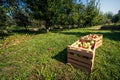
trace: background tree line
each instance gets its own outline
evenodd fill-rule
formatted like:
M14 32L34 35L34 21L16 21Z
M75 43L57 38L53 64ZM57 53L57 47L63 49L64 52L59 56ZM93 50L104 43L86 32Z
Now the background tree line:
M83 4L81 0L0 0L0 29L4 29L9 26L13 25L17 25L19 27L23 27L27 30L29 25L35 27L37 23L37 27L38 26L44 25L47 32L52 28L55 26L59 26L63 28L68 27L66 28L77 27L85 27L89 26L100 25L104 23L108 19L110 19L115 23L120 21L120 14L117 14L111 17L110 18L111 14L103 14L99 9L99 0L86 0L86 4Z
M113 23L120 23L120 9L117 14L113 14L112 12L109 12L105 14L108 21L109 21Z

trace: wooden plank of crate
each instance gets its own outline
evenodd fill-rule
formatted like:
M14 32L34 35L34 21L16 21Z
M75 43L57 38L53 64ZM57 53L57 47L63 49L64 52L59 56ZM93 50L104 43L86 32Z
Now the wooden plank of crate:
M95 53L93 56L92 63L91 70L92 70L94 65Z
M102 40L102 39L103 38L99 37L94 41L98 42Z
M97 48L102 45L102 41L100 41L96 43L96 48Z
M78 51L79 52L86 53L93 54L94 50L91 50L91 51L87 49L81 48L83 49L78 48L70 47L67 48L68 52L70 50Z
M77 65L73 63L71 64L76 68L81 69L79 70L84 71L88 73L89 73L93 70L91 68L87 68Z
M93 59L87 59L81 56L76 55L76 56L69 53L67 55L68 59L69 58L83 62L87 64L92 65L93 61Z
M68 58L68 63L71 63L72 65L72 63L83 67L90 68L92 67L92 65L86 64L82 62L75 60L74 60L70 58Z
M93 58L93 53L88 53L83 51L79 51L67 48L69 49L66 50L70 53L75 53L80 55L85 56L91 59Z
M78 56L74 56L68 53L68 58L66 59L73 58L71 59L76 60L87 64L91 65L91 69L92 69L94 64L94 60L95 54L93 55L93 59L88 59L88 60L84 58L80 57L78 59ZM68 61L68 60L67 59L67 61Z
M101 46L102 44L102 42L98 42L100 43L96 43L96 46Z
M78 42L80 41L78 40L71 45L69 46L73 46Z

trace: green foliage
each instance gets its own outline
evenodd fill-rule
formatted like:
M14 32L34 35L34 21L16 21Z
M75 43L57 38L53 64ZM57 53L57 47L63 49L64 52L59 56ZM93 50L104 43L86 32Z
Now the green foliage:
M7 14L6 16L5 10L1 5L0 8L0 26L5 27L7 19L6 18Z
M30 1L24 0L25 2L26 4L27 2L28 8L30 8L33 12L33 14L35 19L44 20L46 23L46 29L47 29L53 25L74 25L78 24L78 26L90 26L100 24L99 21L100 20L102 19L99 19L99 11L98 6L99 2L97 2L94 0L90 0L86 5L86 6L81 3L81 2L80 0L79 4L75 3L75 1L71 0L58 0L50 1L52 0L47 0L41 1L43 0L35 1Z
M20 10L21 11L19 11L15 13L14 12L14 17L13 17L18 27L19 26L25 27L26 31L27 30L27 26L31 24L31 22L29 18L29 15L27 15Z
M40 20L45 21L46 29L48 30L50 26L54 24L53 18L54 20L57 12L55 11L59 8L57 7L56 9L56 4L59 3L59 0L53 0L55 1L51 0L53 1L49 0L42 0L36 1L38 0L30 1L32 0L28 1L30 0L24 0L25 4L26 2L29 9L30 8L33 13L31 14L33 14L33 18Z
M74 12L73 14L74 11L75 13L75 7L73 2L71 1L73 0L51 0L53 1L49 0L46 0L42 1L44 0L34 1L30 1L24 0L25 4L26 2L28 6L28 8L32 9L30 10L34 12L32 13L34 18L40 20L45 21L45 23L46 29L50 29L48 28L52 26L53 25L57 25L55 24L60 25L68 25L76 21L72 21L76 18L73 19Z
M98 18L99 15L98 2L95 1L97 0L89 0L91 1L87 2L87 5L85 7L85 16L84 14L85 18L84 17L85 22L84 25L86 26L90 26L97 25L98 24L99 16Z
M108 19L112 19L113 17L113 13L111 12L109 12L105 14L107 18Z
M114 14L112 21L115 23L120 23L120 13L119 13L115 15Z
M78 27L83 27L96 25L101 24L104 22L105 17L104 15L100 13L99 8L99 0L88 0L86 4L83 4L81 0L77 1L79 0L16 0L12 1L6 0L4 4L2 5L6 6L3 8L7 11L5 12L11 14L11 17L15 19L12 19L20 26L24 26L26 28L30 23L29 19L36 20L44 22L43 26L44 24L47 32L48 31L50 30L52 26L57 25L67 26L78 25Z

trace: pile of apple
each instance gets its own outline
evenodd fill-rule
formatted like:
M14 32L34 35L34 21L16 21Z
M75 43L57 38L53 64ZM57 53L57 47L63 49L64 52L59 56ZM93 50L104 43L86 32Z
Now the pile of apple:
M87 36L90 37L94 39L98 38L100 36L96 34L91 34Z
M94 50L93 49L95 45L95 41L91 40L92 41L86 41L88 42L80 40L77 42L76 43L74 46L74 47L86 49L90 50Z
M90 40L95 39L99 37L99 35L95 34L92 34L82 37L82 39L86 39Z

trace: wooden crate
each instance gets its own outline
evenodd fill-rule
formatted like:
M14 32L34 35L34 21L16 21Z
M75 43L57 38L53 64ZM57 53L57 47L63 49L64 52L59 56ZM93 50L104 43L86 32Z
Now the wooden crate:
M93 40L96 42L96 47L94 48L97 48L101 46L103 41L103 35L101 34L91 34L84 36L79 39L84 41ZM91 35L98 35L100 37L95 38L95 39L91 37L90 38L86 38Z
M102 40L103 36L98 37L96 40L95 38L96 44L96 48L100 47L102 45L103 39Z
M95 51L95 47L92 51L85 50L87 49L82 49L75 47L74 47L71 45L67 47L67 62L72 64L73 66L82 70L83 71L90 73L92 70L94 62ZM79 42L77 41L74 43L72 44L75 44L77 42Z

